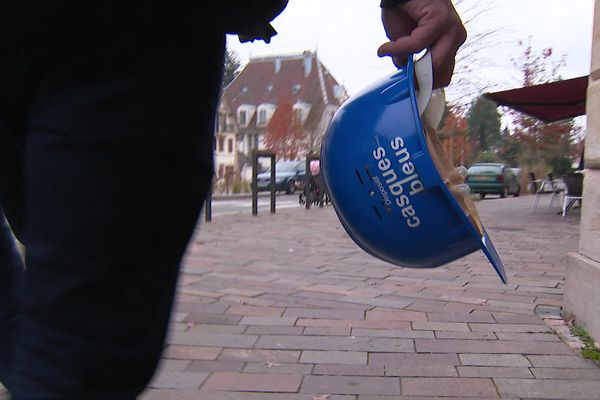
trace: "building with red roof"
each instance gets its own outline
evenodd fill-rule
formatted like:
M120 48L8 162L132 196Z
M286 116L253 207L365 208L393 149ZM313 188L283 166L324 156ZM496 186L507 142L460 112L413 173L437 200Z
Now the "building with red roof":
M290 103L302 123L304 139L302 149L297 157L302 158L307 154L319 151L322 138L335 112L348 96L345 90L328 71L318 59L316 53L307 51L299 54L251 58L249 62L230 84L224 89L218 109L216 132L215 167L218 178L237 176L249 182L251 173L251 155L253 149L264 149L264 137L270 120L277 111L278 103L283 102Z

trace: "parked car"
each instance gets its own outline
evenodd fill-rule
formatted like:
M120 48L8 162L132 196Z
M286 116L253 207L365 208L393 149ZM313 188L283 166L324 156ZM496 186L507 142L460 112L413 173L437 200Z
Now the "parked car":
M481 199L485 198L487 194L496 194L503 198L509 195L519 196L520 192L520 186L518 177L512 169L501 163L476 163L469 168L467 173L466 182L470 188L472 194L479 194Z
M306 175L306 168L305 161L278 161L275 166L275 191L284 191L289 194L292 194L296 192L298 182L304 182ZM270 190L271 172L269 168L268 170L257 175L257 187L259 191L266 191Z

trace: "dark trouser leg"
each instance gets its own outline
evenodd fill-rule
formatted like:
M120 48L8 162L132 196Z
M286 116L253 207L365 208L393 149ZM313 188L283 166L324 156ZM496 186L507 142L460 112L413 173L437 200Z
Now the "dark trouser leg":
M158 362L171 309L179 262L194 228L211 174L202 162L178 159L179 153L152 146L126 146L122 148L88 148L57 143L53 137L33 135L28 146L28 157L36 158L35 164L28 168L28 180L38 183L27 188L27 217L39 222L27 224L28 268L20 288L22 309L15 351L16 360L12 385L15 399L44 398L132 398L143 389Z
M0 209L0 383L8 385L6 380L11 362L11 345L13 338L15 321L17 312L15 295L16 291L15 283L18 275L22 272L24 267L22 257L18 250L11 230L5 218L1 208Z
M8 374L11 368L12 356L12 343L14 336L14 331L17 315L16 292L16 283L18 276L24 269L23 259L17 248L13 235L13 230L18 234L22 225L22 204L23 164L22 149L8 133L5 124L0 121L1 126L0 131L0 382L9 387ZM5 216L11 220L11 227L8 223Z
M38 95L39 102L33 105L25 147L24 238L27 249L27 270L19 284L20 314L16 331L10 389L14 400L50 398L71 399L134 399L150 380L161 354L181 259L194 228L212 176L212 142L213 116L218 94L222 61L222 37L216 36L212 46L194 46L180 39L169 43L152 40L145 42L123 40L77 60L69 69L52 77Z

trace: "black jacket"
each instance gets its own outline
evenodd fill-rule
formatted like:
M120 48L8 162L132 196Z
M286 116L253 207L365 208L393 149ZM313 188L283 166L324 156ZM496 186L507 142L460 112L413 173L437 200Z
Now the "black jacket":
M0 38L58 34L64 36L109 32L117 30L132 30L147 29L156 32L169 32L187 30L206 31L207 29L239 34L243 38L249 39L258 38L268 40L275 32L269 23L287 6L287 0L243 0L210 2L182 0L161 1L153 0L98 0L94 1L76 0L1 0L0 5Z

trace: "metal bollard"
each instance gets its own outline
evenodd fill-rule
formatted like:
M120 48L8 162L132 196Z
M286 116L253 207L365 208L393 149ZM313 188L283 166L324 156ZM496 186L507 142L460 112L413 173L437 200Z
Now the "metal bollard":
M270 193L271 207L271 213L275 213L276 209L275 173L275 152L268 150L258 150L254 149L252 153L252 215L258 215L258 196L257 177L259 170L259 164L258 162L259 158L270 158L271 170L271 189Z

